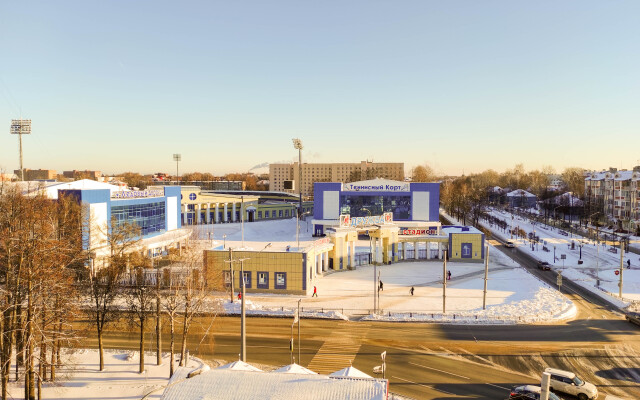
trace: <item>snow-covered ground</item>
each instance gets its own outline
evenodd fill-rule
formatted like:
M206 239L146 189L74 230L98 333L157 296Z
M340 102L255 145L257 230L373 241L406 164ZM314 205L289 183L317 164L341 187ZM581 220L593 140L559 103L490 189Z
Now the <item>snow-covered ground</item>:
M480 224L489 229L497 236L507 240L512 240L520 250L526 251L533 257L539 260L548 262L554 270L562 271L562 275L617 304L624 307L635 301L640 301L640 257L633 253L624 253L623 288L622 299L618 298L620 276L614 273L620 269L620 248L615 252L611 252L611 246L600 244L581 236L572 235L566 236L561 233L562 229L555 228L538 223L533 223L528 219L515 215L512 223L512 214L501 210L493 210L490 214L508 223L507 231L484 220ZM532 248L528 239L512 239L508 230L513 223L513 228L519 228L528 233L535 230L535 234L540 237L541 243ZM631 268L626 268L629 260ZM577 264L581 258L583 264ZM598 279L601 286L596 286ZM544 251L543 247L547 247L548 251ZM574 247L570 248L573 241ZM567 259L562 259L563 254Z
M99 371L99 358L97 350L88 350L84 349L65 354L66 365L57 371L58 380L54 382L44 382L42 398L50 400L95 399L109 399L114 400L139 399L150 393L145 399L160 399L164 386L169 382L169 355L164 355L162 365L155 366L155 353L145 353L145 370L143 374L138 373L139 363L138 353L127 351L105 351L105 371ZM11 398L24 398L24 388L12 382L9 391ZM195 369L203 365L202 361L190 357L188 366Z
M575 308L569 300L530 274L505 255L492 248L490 252L490 266L486 310L482 310L484 277L484 264L449 262L446 268L452 272L452 280L447 282L446 295L446 312L443 316L442 285L443 266L441 261L411 261L376 267L384 286L380 293L379 314L368 318L390 320L404 320L465 323L527 323L571 318L575 313ZM351 271L329 273L315 282L319 297L303 297L301 304L303 317L345 318L356 315L371 315L374 305L374 266L365 265ZM295 219L244 223L244 244L240 223L196 227L199 236L207 247L219 248L223 246L268 251L284 251L288 245L292 251L297 248ZM297 306L300 296L248 293L247 298L247 313L257 315L291 315ZM306 222L302 220L299 238L302 247L312 244L311 226L307 232ZM223 299L225 312L230 313L239 313L239 301L232 304ZM357 252L368 252L369 241L358 241ZM413 297L409 291L412 286L415 290Z

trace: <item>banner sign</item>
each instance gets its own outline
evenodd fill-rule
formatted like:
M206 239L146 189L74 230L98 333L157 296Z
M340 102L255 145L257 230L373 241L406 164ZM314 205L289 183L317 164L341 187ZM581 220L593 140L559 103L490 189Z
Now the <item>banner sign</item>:
M388 192L410 192L410 187L409 183L398 183L394 182L390 184L384 183L369 184L365 184L357 182L352 183L347 183L343 185L343 191L365 191Z
M350 215L340 215L340 227L361 227L375 225L385 224L389 224L393 222L393 214L390 212L378 216L358 217L351 218Z
M27 120L19 119L15 120L15 119L11 121L11 125L10 132L12 134L31 134L31 120Z
M400 235L433 235L437 234L437 229L401 229L399 232Z
M164 196L164 190L145 190L143 191L120 191L112 193L111 198L118 199L140 198L153 197L160 197Z

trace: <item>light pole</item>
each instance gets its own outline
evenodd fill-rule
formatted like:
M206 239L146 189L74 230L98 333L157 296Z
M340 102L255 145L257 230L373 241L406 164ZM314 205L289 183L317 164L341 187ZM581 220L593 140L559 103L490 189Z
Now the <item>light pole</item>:
M245 304L245 281L243 265L244 265L244 261L249 258L243 258L239 260L241 264L241 278L242 282L241 289L241 361L246 362L246 327Z
M227 235L225 234L223 234L223 249L226 249L226 239Z
M10 134L19 134L19 145L20 167L20 180L24 181L23 157L22 142L22 134L31 134L31 120L16 119L11 121L11 125Z
M181 160L181 154L173 154L173 159L176 163L176 178L179 185L180 178L179 175L179 169L178 165Z
M300 308L301 300L303 299L299 299L298 302L298 348L298 362L301 366L301 355L300 357L301 351L301 345L300 326L301 322L300 313Z
M301 151L303 147L302 141L298 138L293 138L295 139L292 139L295 150L296 148L299 152L299 161L298 165L299 169L298 183L299 199L299 204L298 213L299 215L302 211L302 176L301 155Z

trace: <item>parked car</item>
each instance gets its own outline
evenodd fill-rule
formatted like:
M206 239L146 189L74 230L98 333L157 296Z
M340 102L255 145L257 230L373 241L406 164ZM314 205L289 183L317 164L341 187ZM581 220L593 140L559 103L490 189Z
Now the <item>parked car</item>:
M640 326L640 313L636 312L627 312L625 316L626 320L630 322Z
M598 391L594 384L586 382L581 379L573 372L550 368L546 368L545 371L551 375L550 386L552 390L564 393L578 397L581 400L590 400L597 399L598 395Z
M541 390L540 386L528 385L521 386L515 387L511 390L510 395L506 400L540 400ZM549 400L561 400L558 396L550 392L549 395Z
M537 265L539 269L544 270L551 270L551 267L549 263L545 261L538 261Z
M505 244L505 247L510 248L515 248L515 243L511 241L507 241Z

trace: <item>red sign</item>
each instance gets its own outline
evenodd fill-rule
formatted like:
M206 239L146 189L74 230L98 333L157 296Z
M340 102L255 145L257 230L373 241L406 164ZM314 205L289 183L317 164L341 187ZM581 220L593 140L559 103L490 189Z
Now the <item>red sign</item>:
M615 275L619 275L620 271L619 270L615 270Z
M436 234L436 230L424 229L404 229L399 232L400 235L432 235Z

